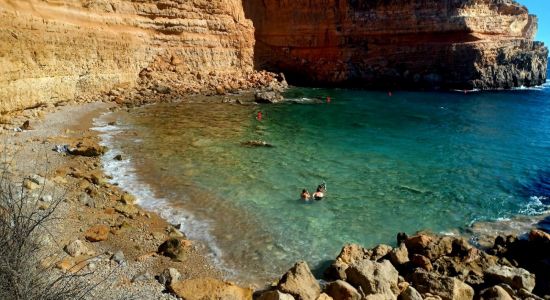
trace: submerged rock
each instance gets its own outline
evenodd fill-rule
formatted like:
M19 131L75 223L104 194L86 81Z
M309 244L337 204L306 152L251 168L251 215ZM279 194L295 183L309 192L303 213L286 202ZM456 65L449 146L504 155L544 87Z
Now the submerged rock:
M275 91L260 91L255 94L255 99L256 103L272 104L280 102L284 100L284 98L279 92Z
M249 140L251 141L242 142L241 145L249 147L265 147L269 148L274 147L272 144L265 142L267 141L257 140Z

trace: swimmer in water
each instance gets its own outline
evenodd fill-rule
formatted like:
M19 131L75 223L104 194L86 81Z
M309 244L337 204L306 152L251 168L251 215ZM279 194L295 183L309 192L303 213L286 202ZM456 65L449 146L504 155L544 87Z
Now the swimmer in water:
M303 189L303 190L300 197L301 197L301 199L305 201L309 201L311 197L309 193L306 189Z
M324 190L322 186L319 186L316 191L313 195L313 198L318 201L323 199L324 198L324 194L323 190Z

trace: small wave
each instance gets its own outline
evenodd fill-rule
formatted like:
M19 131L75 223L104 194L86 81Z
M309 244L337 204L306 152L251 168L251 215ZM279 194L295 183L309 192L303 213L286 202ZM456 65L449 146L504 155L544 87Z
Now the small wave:
M550 212L550 205L547 205L543 203L548 201L548 197L542 196L533 196L529 198L529 202L518 212L521 214L532 216L541 215Z
M103 168L105 173L112 177L111 183L116 183L122 188L132 194L136 197L136 203L144 209L158 213L162 218L173 224L180 224L189 238L196 241L202 241L206 244L198 245L205 248L213 262L230 275L234 276L236 271L226 266L222 259L222 251L217 245L211 234L211 225L207 222L196 218L190 213L181 208L174 209L169 200L164 198L157 197L154 192L151 186L139 179L135 168L131 159L116 160L115 157L120 154L124 154L117 146L115 142L117 133L124 133L123 127L114 125L108 125L100 119L95 119L93 130L98 132L101 139L101 144L109 149L102 159Z

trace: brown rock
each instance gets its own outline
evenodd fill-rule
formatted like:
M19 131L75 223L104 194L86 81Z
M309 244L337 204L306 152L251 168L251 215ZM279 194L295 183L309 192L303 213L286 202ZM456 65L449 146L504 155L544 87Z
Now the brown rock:
M79 142L76 146L75 148L69 149L69 153L73 155L83 156L88 157L96 157L101 156L107 151L106 147L100 145L96 142L85 140L86 141Z
M353 286L346 282L341 280L337 280L337 281L329 283L325 288L325 292L335 300L360 300L361 296L357 290Z
M298 262L280 279L277 287L282 292L290 294L298 300L316 300L322 292L319 284L311 272L306 262Z
M160 245L157 252L162 255L169 257L176 261L185 261L188 251L192 244L191 241L186 240L181 238L170 238Z
M127 205L132 205L134 204L136 200L134 196L128 193L123 193L125 194L122 194L120 201L121 202Z
M66 272L68 271L75 266L75 262L71 259L70 258L66 258L56 263L56 268L60 269L61 271Z
M505 283L509 285L515 289L525 289L530 292L534 289L536 283L535 276L524 269L497 265L495 265L485 270L485 277L487 282L496 284L501 283Z
M443 300L471 300L474 296L474 292L473 288L458 279L446 276L441 276L434 273L429 273L423 270L418 269L412 274L410 282L420 293L425 294L427 293L439 296Z
M432 237L424 234L420 234L409 238L405 241L405 244L409 252L409 254L423 254L425 249L432 243L433 239Z
M85 239L91 242L95 242L104 241L108 239L109 232L110 228L108 226L104 225L96 225L92 227L85 231Z
M531 242L535 242L550 243L550 234L547 233L541 230L536 229L532 229L529 235L529 241Z
M240 287L232 283L224 282L211 278L201 278L197 279L193 279L182 281L172 282L169 287L169 290L177 296L183 299L188 300L252 300L252 290L250 289Z
M275 291L277 290L273 291L268 291L261 294L257 299L258 300L295 300L293 296L289 294L282 293L279 291Z
M431 271L433 270L433 267L430 261L427 257L417 254L413 254L413 255L411 259L411 263L415 266L423 269L430 272Z

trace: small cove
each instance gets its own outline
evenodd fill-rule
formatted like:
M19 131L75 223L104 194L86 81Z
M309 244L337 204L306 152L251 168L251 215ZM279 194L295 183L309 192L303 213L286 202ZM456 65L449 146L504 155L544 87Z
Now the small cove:
M215 260L232 272L233 277L245 282L264 283L280 275L296 260L305 259L314 267L323 265L324 261L334 258L343 244L353 242L369 246L379 243L393 244L397 231L413 232L424 229L457 235L477 221L506 220L518 215L536 215L546 212L550 204L546 175L550 167L550 94L547 88L501 92L448 93L394 92L391 97L387 93L339 89L306 89L294 88L285 95L292 103L268 106L248 106L221 104L157 104L118 114L116 126L98 126L104 142L112 149L105 158L105 168L121 186L138 195L141 206L160 211L173 222L183 224L183 230L191 238L203 241ZM324 201L306 204L297 199L302 187L312 191L322 180L328 183L328 197ZM273 144L273 148L244 148L241 143L250 140L264 140ZM261 123L254 118L259 109L264 114ZM120 162L111 159L121 153L125 159ZM330 105L314 99L332 98Z

